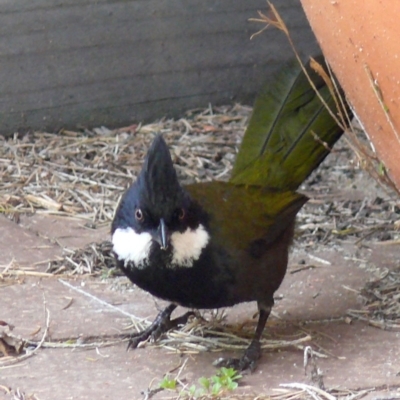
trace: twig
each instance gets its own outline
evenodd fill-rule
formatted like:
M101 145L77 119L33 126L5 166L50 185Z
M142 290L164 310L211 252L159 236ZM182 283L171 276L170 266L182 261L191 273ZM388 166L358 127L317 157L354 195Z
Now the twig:
M329 261L313 255L312 254L308 254L308 257L314 260L315 261L319 262L326 265L331 265L333 264Z
M151 323L145 319L139 318L132 314L120 309L120 308L116 307L93 295L79 288L74 286L67 282L61 279L58 279L59 282L71 289L95 301L100 304L128 317L135 321L148 325Z
M44 293L43 294L43 302L45 317L45 327L44 332L41 339L34 349L30 351L25 354L3 362L0 362L0 368L8 367L9 366L18 363L27 359L35 355L42 346L47 336L50 322L50 313L46 305L46 299Z
M119 344L125 342L129 340L125 335L120 335L122 339L107 342L107 341L87 343L79 343L80 338L76 338L77 343L69 343L73 340L70 338L66 339L66 341L48 342L44 341L41 345L41 347L46 348L79 348L84 349L101 348L108 347ZM26 343L36 345L37 343L35 341L27 340Z
M283 387L295 389L300 389L306 392L310 395L316 400L320 399L315 395L318 394L324 397L328 400L337 400L337 398L324 390L321 389L313 386L301 383L289 383L285 384L280 384L281 387Z
M311 360L311 381L316 385L322 390L325 390L325 386L323 380L323 375L322 371L318 368L315 357L314 352L311 346L306 346L304 349L304 366L305 374L307 374L307 367L308 367L310 363L309 361Z
M379 104L385 115L387 121L391 129L399 144L400 144L400 138L398 133L391 118L389 110L387 106L384 102L383 96L377 80L377 79L373 77L372 73L368 65L366 64L365 63L364 67L366 74L367 72L368 79Z

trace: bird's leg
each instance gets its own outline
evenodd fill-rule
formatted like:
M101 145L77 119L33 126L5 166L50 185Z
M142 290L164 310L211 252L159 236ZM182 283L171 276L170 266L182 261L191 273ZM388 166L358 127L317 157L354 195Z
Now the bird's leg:
M153 322L149 327L142 331L131 335L128 344L128 348L136 348L140 342L147 340L151 336L153 340L157 340L161 335L169 330L187 322L188 318L195 314L192 312L188 312L181 316L172 320L169 318L177 306L174 304L170 304L163 310L159 313Z
M241 358L225 358L220 359L214 364L218 367L222 367L233 368L238 371L241 371L249 369L251 372L255 370L257 361L261 356L261 350L260 339L265 326L271 311L273 305L269 305L258 303L259 313L259 317L255 333L251 343L244 353Z

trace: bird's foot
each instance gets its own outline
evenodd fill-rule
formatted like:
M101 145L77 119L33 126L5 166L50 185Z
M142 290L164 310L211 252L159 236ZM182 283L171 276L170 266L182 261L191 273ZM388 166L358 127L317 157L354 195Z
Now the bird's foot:
M252 373L256 368L257 362L261 355L261 346L259 340L253 340L250 345L246 350L244 354L241 358L221 358L215 361L213 366L220 367L232 368L238 371L243 371L248 370Z
M158 314L156 318L150 326L141 332L135 333L130 336L128 344L127 349L132 348L137 348L140 343L145 341L151 338L154 342L164 333L171 329L175 328L179 325L184 325L187 321L190 316L194 315L194 312L188 312L181 316L172 320L170 318L170 314L169 310L165 309Z

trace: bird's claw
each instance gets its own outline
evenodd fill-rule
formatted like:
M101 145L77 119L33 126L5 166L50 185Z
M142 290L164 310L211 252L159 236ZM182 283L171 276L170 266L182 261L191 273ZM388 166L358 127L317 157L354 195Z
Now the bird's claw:
M221 358L215 361L213 365L219 368L223 367L228 368L232 368L238 371L246 371L253 372L256 368L258 359L261 357L261 346L259 341L253 340L249 347L246 350L244 354L241 358Z
M129 338L127 349L128 351L131 347L133 349L138 347L139 343L143 342L147 340L152 336L154 329L149 329L154 327L153 326L152 324L150 327L140 332L132 334Z
M195 314L192 312L188 312L181 316L172 320L166 315L161 312L150 326L144 330L140 332L132 334L129 339L128 343L127 350L131 348L137 348L140 343L146 341L150 339L154 342L163 334L171 329L175 328L179 325L185 324L190 316Z

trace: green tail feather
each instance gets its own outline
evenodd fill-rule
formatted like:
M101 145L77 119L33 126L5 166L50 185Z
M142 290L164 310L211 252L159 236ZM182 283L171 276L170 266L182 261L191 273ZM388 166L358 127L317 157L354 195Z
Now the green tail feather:
M255 102L253 113L243 139L232 173L230 182L234 184L253 185L274 188L281 190L296 190L309 175L323 160L330 152L321 142L325 142L330 149L339 138L343 132L318 98L298 63L294 61L286 66L264 90ZM335 111L335 103L323 79L307 65L308 72L319 92L331 109ZM312 132L320 139L316 140ZM317 60L322 64L322 57Z

